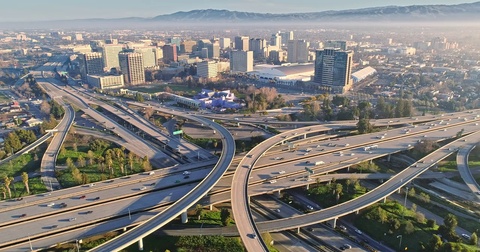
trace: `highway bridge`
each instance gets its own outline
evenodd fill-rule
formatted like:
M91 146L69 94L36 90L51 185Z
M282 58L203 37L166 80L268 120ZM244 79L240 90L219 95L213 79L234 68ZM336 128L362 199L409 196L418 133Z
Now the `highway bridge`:
M478 144L479 143L472 142L471 144L462 146L459 150L456 157L456 161L458 170L462 178L467 186L474 195L475 195L476 199L476 203L480 203L480 187L479 185L473 176L470 169L468 164L470 151L471 152Z

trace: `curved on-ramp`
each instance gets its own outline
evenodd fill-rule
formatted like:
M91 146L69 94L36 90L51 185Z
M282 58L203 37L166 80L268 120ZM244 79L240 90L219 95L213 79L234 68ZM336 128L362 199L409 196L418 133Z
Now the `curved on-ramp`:
M222 126L203 118L190 116L190 118L200 121L213 127L223 136L222 139L223 150L218 163L212 170L191 192L180 199L164 211L156 215L144 223L101 245L91 250L92 252L99 251L116 251L123 249L155 231L168 223L179 215L179 214L184 212L210 191L227 170L231 163L235 154L235 142L233 136Z
M459 150L456 157L457 167L462 178L467 186L475 195L477 199L477 201L480 201L480 187L479 185L473 176L469 167L468 162L470 152L475 148L478 143L479 142L475 142L470 144L462 146Z

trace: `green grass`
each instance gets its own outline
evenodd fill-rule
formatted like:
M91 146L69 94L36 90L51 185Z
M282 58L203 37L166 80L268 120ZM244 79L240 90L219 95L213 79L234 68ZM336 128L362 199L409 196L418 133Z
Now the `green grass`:
M41 162L45 149L41 148L37 153L30 153L19 156L4 164L0 165L0 176L3 177L4 175L11 176L16 176L21 175L22 172L30 172L39 171ZM35 160L35 155L37 155L37 160Z
M457 166L457 165L456 161L440 161L438 167L438 171L443 172L453 172L458 171Z
M202 88L194 87L189 87L186 85L171 84L167 84L165 85L153 85L150 87L135 87L129 88L132 90L147 93L152 93L161 92L165 91L165 88L168 87L173 91L176 92L185 92L189 94L194 95L200 92Z
M39 177L37 178L31 178L29 179L29 183L30 195L32 195L44 193L48 191L46 187L42 182L40 178ZM24 185L22 181L18 181L20 182L14 182L16 183L10 185L12 196L12 198L17 198L21 197L28 196L27 192ZM6 195L7 199L8 197L8 192Z
M161 252L165 252L168 248L171 252L182 251L186 251L177 249L176 245L175 245L178 241L180 237L168 236L149 235L143 239L144 249L144 251ZM134 252L138 252L138 245L134 244L123 250L122 251Z
M404 209L402 205L396 202L390 202L392 201L382 204L378 203L368 208L360 214L360 215L355 221L355 226L376 240L381 241L392 248L398 249L403 251L406 246L409 251L421 251L419 242L427 243L438 227L430 228L424 223L420 223L416 221L414 212L408 209ZM393 230L388 222L382 223L373 217L378 207L380 207L387 212L387 219L395 219L399 220L401 224L400 228ZM410 220L414 226L414 232L410 234L406 234L403 229L404 224L408 220ZM399 249L399 239L395 238L399 235L402 235L402 249Z
M480 167L480 161L469 161L468 164L470 168L476 167Z

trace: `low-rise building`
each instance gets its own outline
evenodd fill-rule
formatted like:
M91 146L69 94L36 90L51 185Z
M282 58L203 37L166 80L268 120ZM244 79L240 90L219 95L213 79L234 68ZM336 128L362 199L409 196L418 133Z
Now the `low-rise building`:
M87 75L87 83L91 86L95 88L104 89L111 89L120 88L124 86L124 78L122 74L120 75L108 75L104 76L100 75Z

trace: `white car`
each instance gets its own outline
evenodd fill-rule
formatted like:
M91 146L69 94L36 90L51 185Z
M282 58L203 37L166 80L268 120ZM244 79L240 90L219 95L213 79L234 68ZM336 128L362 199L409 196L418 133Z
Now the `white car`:
M190 175L190 172L189 171L185 171L184 170L183 175Z
M270 180L269 183L272 184L276 183L278 181L276 180Z
M47 207L51 207L55 205L55 203L53 202L48 204L47 203Z
M355 229L355 232L360 235L362 235L363 234L361 230L357 229Z
M94 183L92 183L88 185L90 186L88 187L93 187L97 184Z
M142 191L147 189L146 188L145 186L144 186L138 189Z
M69 219L70 222L75 221L76 221L76 218L74 217L70 218Z

